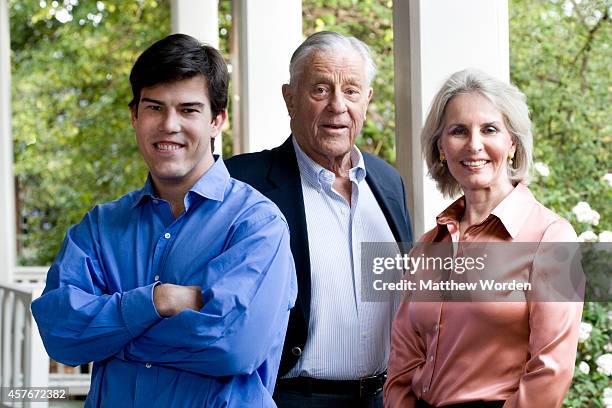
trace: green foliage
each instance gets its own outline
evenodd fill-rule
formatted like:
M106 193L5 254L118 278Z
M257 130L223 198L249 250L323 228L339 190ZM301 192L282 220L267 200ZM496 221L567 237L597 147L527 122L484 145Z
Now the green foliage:
M606 0L576 1L536 1L512 0L510 6L511 77L514 83L527 95L534 125L534 161L545 163L551 169L548 177L537 177L531 188L541 202L573 223L578 233L591 229L597 232L612 230L612 218L611 214L612 190L602 176L610 172L612 132L610 93L612 86L610 74L611 48L610 2ZM598 226L578 222L571 210L579 201L585 201L602 216Z
M512 81L527 95L534 125L534 161L546 163L551 175L545 176L536 174L530 187L541 202L572 222L578 233L590 230L599 233L612 230L612 215L610 211L612 189L602 176L611 172L610 163L611 122L610 93L612 86L609 67L611 59L610 42L611 37L610 4L608 0L574 1L539 1L510 0L510 48ZM593 327L589 339L579 344L576 366L583 362L589 365L589 374L576 370L571 388L564 402L566 407L603 407L603 392L606 387L612 387L609 377L597 371L596 358L612 350L610 304L586 303L582 320ZM600 214L600 223L595 226L578 221L572 209L579 201L585 201Z
M26 2L14 0L9 2L11 27L13 132L14 138L15 172L19 195L20 233L19 238L21 264L49 264L57 252L67 228L78 221L96 203L107 202L141 185L147 173L135 145L127 104L131 97L128 75L135 58L147 45L169 33L169 7L166 1L142 0L136 2L80 0L60 2L57 8L50 2ZM71 22L64 19L67 14L72 16Z
M304 0L302 4L303 10L303 30L305 37L317 31L330 30L356 37L368 44L374 55L374 60L378 69L377 74L373 81L374 96L368 110L368 118L364 124L361 134L356 141L360 149L373 153L393 164L395 160L395 119L393 69L392 1L336 0Z
M587 340L579 342L575 372L571 387L564 401L564 407L607 407L603 402L604 389L612 386L609 377L598 370L597 359L603 354L612 352L612 345L610 339L612 327L612 316L609 303L585 303L582 320L593 327ZM586 363L589 368L588 374L583 372L578 369L581 363Z

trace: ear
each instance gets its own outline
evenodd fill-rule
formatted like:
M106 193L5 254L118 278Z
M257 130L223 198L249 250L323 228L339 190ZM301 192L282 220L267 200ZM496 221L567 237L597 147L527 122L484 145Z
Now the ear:
M223 110L214 117L211 123L212 128L211 131L211 138L214 138L219 135L223 127L223 126L227 119L227 111Z
M293 93L290 85L288 84L283 84L282 87L282 92L289 116L293 118L294 107L293 100Z
M131 106L129 107L131 118L132 127L135 128L138 117L138 113L137 108L138 110L138 105L134 106Z
M366 108L364 112L364 118L363 116L364 122L367 118L367 107L368 107L373 95L373 90L372 88L368 88L367 93L367 97Z

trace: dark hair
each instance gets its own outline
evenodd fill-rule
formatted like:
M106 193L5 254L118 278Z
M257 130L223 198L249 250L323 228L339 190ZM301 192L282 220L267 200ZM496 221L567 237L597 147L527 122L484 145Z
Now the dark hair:
M183 34L172 34L156 42L143 52L136 61L130 73L130 81L133 93L133 97L129 104L130 108L135 109L138 105L142 88L153 86L157 84L177 81L203 75L206 79L212 117L215 117L227 108L229 74L223 57L215 48L201 43L193 37Z

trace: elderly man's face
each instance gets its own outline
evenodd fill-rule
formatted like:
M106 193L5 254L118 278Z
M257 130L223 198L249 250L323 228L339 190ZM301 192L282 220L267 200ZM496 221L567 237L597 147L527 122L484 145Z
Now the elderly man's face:
M283 86L283 93L291 120L291 130L300 146L308 156L323 166L328 168L332 163L348 158L356 137L361 130L372 93L372 89L367 86L363 59L356 51L340 49L332 53L322 52L314 52L304 64L304 69L295 87L288 85Z

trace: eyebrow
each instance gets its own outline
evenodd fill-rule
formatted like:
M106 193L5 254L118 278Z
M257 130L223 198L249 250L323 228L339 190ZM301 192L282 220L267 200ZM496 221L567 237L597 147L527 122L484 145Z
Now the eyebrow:
M179 103L178 107L196 107L203 108L204 104L200 102L185 102L183 103ZM143 97L140 102L146 102L153 103L158 105L165 106L166 104L165 102L151 98L147 97Z
M492 121L490 122L486 122L481 125L482 126L500 126L500 122L496 121ZM466 125L463 123L452 123L447 126L449 128L455 126L461 126L465 127Z
M328 85L334 83L334 79L330 76L316 76L318 77L314 77L312 83L315 85L320 84L324 84ZM348 77L343 83L342 85L348 85L359 86L359 87L363 86L358 77Z

